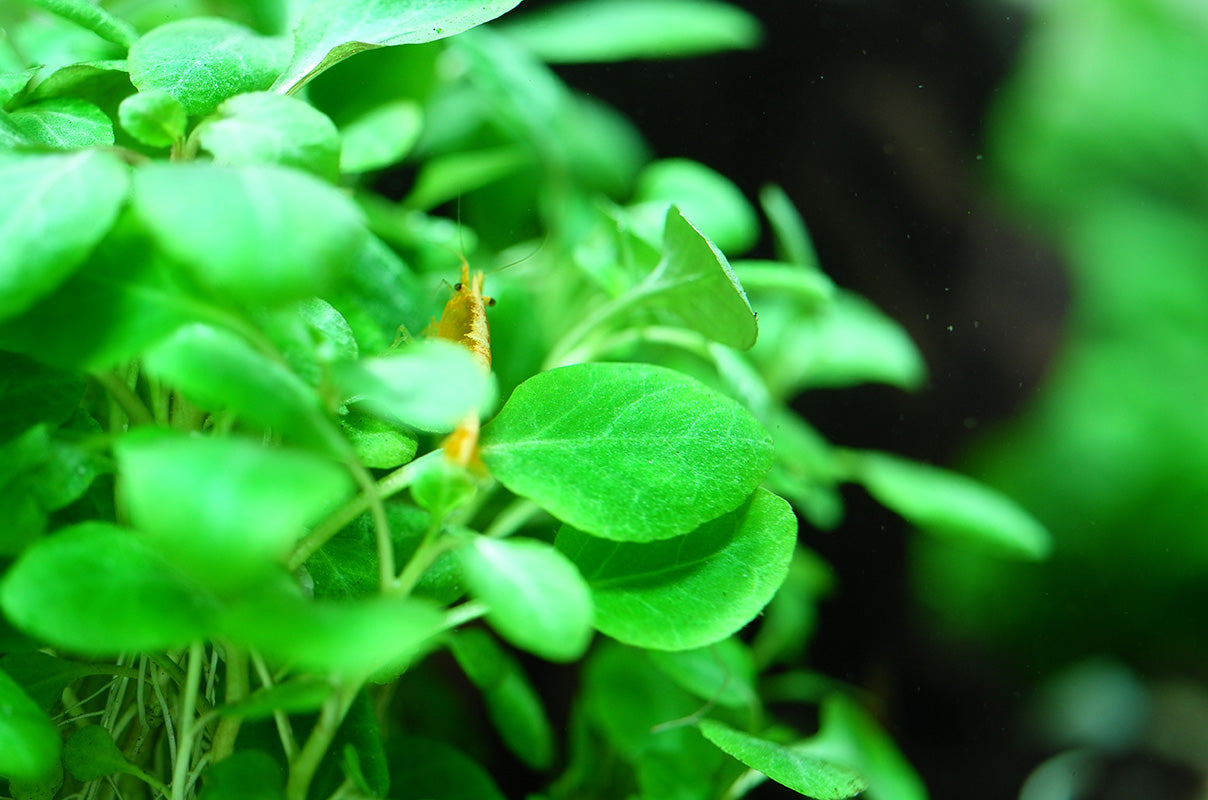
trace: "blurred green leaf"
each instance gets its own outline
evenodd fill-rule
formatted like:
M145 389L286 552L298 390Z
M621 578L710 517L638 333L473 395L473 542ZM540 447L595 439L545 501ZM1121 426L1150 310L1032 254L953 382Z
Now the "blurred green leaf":
M408 796L430 800L506 800L484 767L444 742L410 736L399 736L388 739L387 746L393 784L407 787Z
M761 37L760 25L756 18L737 6L712 0L578 0L533 12L505 25L504 30L547 62L562 63L622 61L639 58L655 59L681 57L733 49L747 49L757 46Z
M128 22L85 0L31 0L36 4L49 11L73 22L91 31L103 39L128 48L137 39L137 32Z
M113 223L127 192L127 167L115 156L107 152L84 151L60 155L0 153L0 239L6 244L0 251L0 319L10 317L25 309L60 285L80 264Z
M41 67L35 66L20 71L0 72L0 109L6 105L15 98L22 94L33 81Z
M516 646L554 661L571 661L581 656L589 644L592 630L592 604L590 592L578 570L564 555L545 542L520 538L499 540L478 536L458 550L464 578L471 593L489 608L487 620L499 634Z
M331 120L308 103L297 99L268 92L251 92L233 96L223 101L212 115L199 126L197 133L202 148L211 153L218 163L237 165L250 164L277 164L310 172L326 180L333 180L338 176L340 157L340 134Z
M820 271L820 263L803 219L784 190L776 184L769 184L761 189L759 197L761 207L767 218L772 231L777 259L788 263L806 267L814 271Z
M648 164L638 177L633 203L651 206L653 223L661 226L667 217L666 205L674 205L693 226L724 252L735 254L748 250L759 237L759 221L751 205L733 182L703 164L686 159L665 159Z
M129 48L128 61L131 81L140 92L161 90L175 97L191 116L209 115L225 98L269 88L282 66L289 48L285 40L262 37L250 29L225 19L209 17L196 17L166 23L143 35Z
M592 534L622 541L649 541L677 536L739 505L761 481L772 461L772 445L766 432L744 408L683 374L647 364L579 364L539 374L520 384L496 417L482 430L481 455L491 474L513 492L528 498L566 522Z
M1005 495L966 476L885 453L867 451L853 452L847 453L852 461L852 478L862 483L876 500L924 531L972 543L1003 555L1032 560L1045 559L1052 545L1049 533L1037 520Z
M741 732L712 719L705 719L699 724L702 734L725 752L780 784L809 797L819 800L840 800L856 796L867 788L868 784L858 773L843 765L803 753L791 746L787 746Z
M589 583L596 609L596 628L627 644L662 650L684 650L703 647L737 632L763 609L785 578L796 538L796 521L787 502L764 490L758 490L744 505L680 537L649 543L609 541L563 526L555 543L577 566Z
M181 104L171 95L159 89L146 92L139 92L124 99L119 107L119 120L122 127L141 143L154 147L167 147L183 138L187 124L187 114Z
M183 646L212 632L218 614L214 599L200 592L187 576L136 533L102 522L87 522L64 529L35 543L14 563L0 585L0 606L15 625L49 644L68 651L98 655L117 655L124 651L154 651Z
M200 800L283 800L285 796L285 777L277 761L262 750L240 748L226 758L209 766L203 774L203 780Z
M0 768L0 775L15 781L33 781L48 773L59 760L60 740L57 728L40 708L5 671L0 670Z
M163 252L188 268L198 283L237 300L268 305L317 295L346 269L366 236L360 212L343 193L307 174L273 165L222 166L210 163L150 163L135 170L133 208Z
M339 168L341 173L361 173L389 166L400 161L412 150L423 128L423 111L416 102L408 100L396 100L378 106L352 120L340 131L342 143L339 162Z
M421 169L413 189L404 201L406 207L424 210L429 209L491 183L516 171L527 164L532 157L522 149L511 145L484 150L457 152L437 157L425 163Z
M418 442L415 434L383 420L362 413L354 409L340 420L340 429L353 448L358 461L367 467L377 469L391 469L409 462L417 452Z
M66 421L76 409L84 395L85 379L78 374L53 368L14 353L0 352L0 374L6 377L0 384L0 443L40 422L46 422L56 426Z
M73 733L67 740L63 748L63 762L68 772L79 781L88 782L111 774L137 771L116 746L110 733L107 729L98 725L86 725Z
M317 0L306 9L296 29L292 60L273 85L273 90L282 93L293 93L319 73L358 52L379 47L428 42L457 34L495 18L516 6L519 0L484 0L470 9L457 0L434 0L419 7L408 0Z
M701 648L671 652L653 650L648 654L652 662L681 687L705 701L727 707L755 709L758 705L755 683L755 666L750 652L740 640L730 637Z

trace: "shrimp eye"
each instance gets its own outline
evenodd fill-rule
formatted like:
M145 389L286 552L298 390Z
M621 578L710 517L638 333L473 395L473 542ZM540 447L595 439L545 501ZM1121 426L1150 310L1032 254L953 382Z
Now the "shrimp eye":
M485 305L491 307L495 306L496 302L494 298L490 297L486 297L484 300Z
M453 288L455 292L461 292L464 288L462 282L458 282L454 284Z

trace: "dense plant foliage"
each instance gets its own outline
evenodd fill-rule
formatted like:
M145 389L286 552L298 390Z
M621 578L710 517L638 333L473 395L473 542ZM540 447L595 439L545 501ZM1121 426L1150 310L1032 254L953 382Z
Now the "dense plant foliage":
M839 484L856 482L921 528L1022 558L1045 554L1045 530L1002 496L938 468L831 445L785 406L798 391L876 381L912 388L924 375L910 340L874 308L826 279L787 195L772 185L759 197L777 259L729 262L758 242L761 217L733 185L701 164L650 159L640 138L617 112L569 91L543 62L665 56L754 44L759 26L737 8L708 2L594 0L486 29L516 1L110 2L47 0L0 10L0 232L0 347L5 379L0 393L0 565L0 770L12 798L94 796L499 798L500 744L549 797L738 798L767 778L811 797L924 797L922 785L850 688L800 669L799 659L832 576L798 538L795 511L817 529L840 518ZM573 698L537 690L531 656L577 671ZM797 732L768 713L769 700L819 708L819 730ZM466 687L476 688L494 731L473 727Z

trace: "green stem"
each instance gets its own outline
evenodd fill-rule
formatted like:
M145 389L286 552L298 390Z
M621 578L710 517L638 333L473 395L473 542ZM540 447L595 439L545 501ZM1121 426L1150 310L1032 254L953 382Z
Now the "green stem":
M109 372L99 372L92 375L99 382L127 416L131 422L137 425L146 425L155 423L154 417L142 401L124 380Z
M577 349L581 349L584 341L591 335L594 330L613 318L627 312L629 308L642 300L647 294L644 283L636 286L620 296L598 306L561 339L557 347L552 350L542 367L543 371L574 362L570 357Z
M419 581L439 556L452 547L450 541L437 539L441 528L441 520L434 516L421 542L412 557L394 583L393 592L402 596L409 595Z
M225 705L233 705L245 699L249 692L248 667L247 655L244 651L228 642L223 645L225 653ZM221 718L216 729L210 750L212 761L217 762L231 755L242 723L242 718L237 715L229 715Z
M197 704L202 662L204 658L204 646L200 641L190 645L187 672L181 704L179 731L179 744L174 768L171 794L172 800L183 800L195 736Z
M323 706L315 726L297 758L291 763L286 789L286 800L306 800L310 785L324 756L332 743L342 721L349 708L356 693L356 687L350 685L341 687L329 697Z

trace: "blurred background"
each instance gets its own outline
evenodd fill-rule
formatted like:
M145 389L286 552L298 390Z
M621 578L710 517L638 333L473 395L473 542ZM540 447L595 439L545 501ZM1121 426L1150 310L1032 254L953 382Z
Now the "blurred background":
M937 798L1191 798L1208 796L1208 694L1204 693L1208 557L1208 191L1208 4L1195 0L916 0L749 0L741 4L766 26L762 49L678 61L559 67L566 82L618 107L649 137L657 156L697 159L735 180L751 198L768 181L783 185L811 228L822 265L837 282L870 298L910 331L932 370L927 387L913 396L883 387L811 392L798 399L797 409L834 442L891 450L969 472L1016 498L1048 525L1056 539L1055 556L1040 565L999 561L910 534L898 519L853 489L842 528L826 533L803 529L804 540L833 563L838 581L809 652L810 666L871 690L880 699L882 718Z

